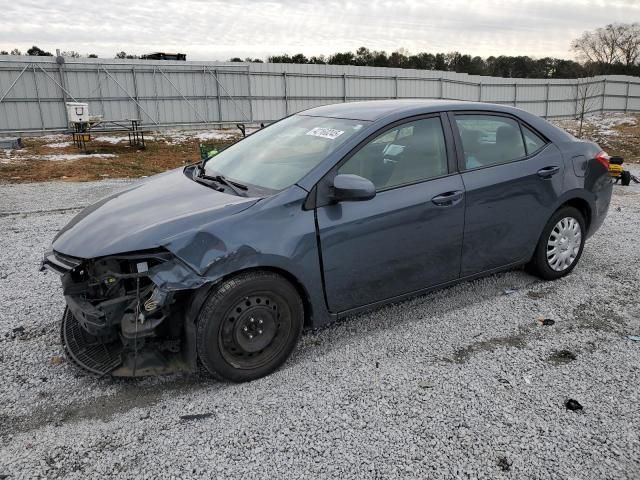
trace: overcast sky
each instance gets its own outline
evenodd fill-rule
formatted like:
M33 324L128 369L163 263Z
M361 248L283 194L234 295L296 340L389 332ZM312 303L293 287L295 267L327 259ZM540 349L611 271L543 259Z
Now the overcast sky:
M474 1L446 0L357 1L353 2L282 0L263 1L203 0L167 1L157 0L81 2L68 0L0 0L0 49L9 50L17 47L24 52L34 44L55 54L55 49L75 50L82 54L95 53L102 58L112 58L118 50L139 54L157 51L186 53L189 60L226 60L233 56L264 58L271 54L302 52L308 56L356 49L360 46L391 52L403 47L411 53L457 51L483 56L503 54L573 58L569 48L570 41L583 32L609 23L640 21L640 0L478 0Z

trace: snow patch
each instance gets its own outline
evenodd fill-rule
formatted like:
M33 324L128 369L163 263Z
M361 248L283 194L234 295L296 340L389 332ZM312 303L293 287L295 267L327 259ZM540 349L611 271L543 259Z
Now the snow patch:
M636 117L621 113L615 113L611 113L591 115L585 116L583 122L583 129L594 130L594 137L602 138L618 136L620 133L613 128L625 125L633 126L638 124L638 120ZM579 119L566 119L554 121L554 123L574 135L576 135L579 128Z
M160 133L160 134L164 139L165 143L172 145L178 145L192 140L205 141L223 141L233 139L239 135L239 131L235 130L217 130L195 131L184 131L171 130Z
M46 147L53 148L63 148L68 147L72 145L72 142L60 142L58 143L53 143L45 145Z
M57 161L78 160L92 158L113 158L118 156L114 154L55 154L53 155L43 155L38 157L34 157L34 159L39 160Z
M108 143L113 144L118 144L122 142L128 142L128 137L118 136L99 136L93 138L92 141Z

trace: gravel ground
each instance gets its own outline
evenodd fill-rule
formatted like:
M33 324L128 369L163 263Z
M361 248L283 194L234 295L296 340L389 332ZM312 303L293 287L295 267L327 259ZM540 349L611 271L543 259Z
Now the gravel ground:
M128 183L117 181L78 184L56 183L0 186L0 367L0 478L92 478L112 475L121 478L299 478L303 477L416 478L640 478L640 343L627 337L640 334L639 261L640 187L616 187L607 224L587 243L580 265L571 276L553 283L544 283L520 271L495 275L374 311L304 335L296 353L280 371L266 378L243 385L220 384L201 374L136 380L88 379L61 358L58 331L63 303L58 277L37 272L38 261L57 230L70 220L78 208ZM582 411L568 411L564 404L571 397L584 406ZM555 325L542 326L540 318L555 319Z

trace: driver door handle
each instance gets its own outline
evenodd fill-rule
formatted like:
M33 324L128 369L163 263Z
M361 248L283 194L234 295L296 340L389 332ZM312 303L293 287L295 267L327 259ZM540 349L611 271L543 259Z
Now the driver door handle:
M464 191L452 191L441 194L436 196L431 199L432 203L438 206L451 206L457 204L463 197Z
M550 178L561 170L559 166L548 166L538 170L537 174L541 178L546 179Z

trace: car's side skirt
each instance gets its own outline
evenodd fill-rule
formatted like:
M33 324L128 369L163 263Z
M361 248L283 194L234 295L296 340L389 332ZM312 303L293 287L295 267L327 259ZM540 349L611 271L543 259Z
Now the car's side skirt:
M337 313L336 318L340 319L357 314L372 310L391 303L396 303L421 295L455 285L459 283L476 279L500 272L510 270L524 265L530 260L527 258L507 265L456 279L448 282L439 284L426 288L404 294L368 304L348 310Z

